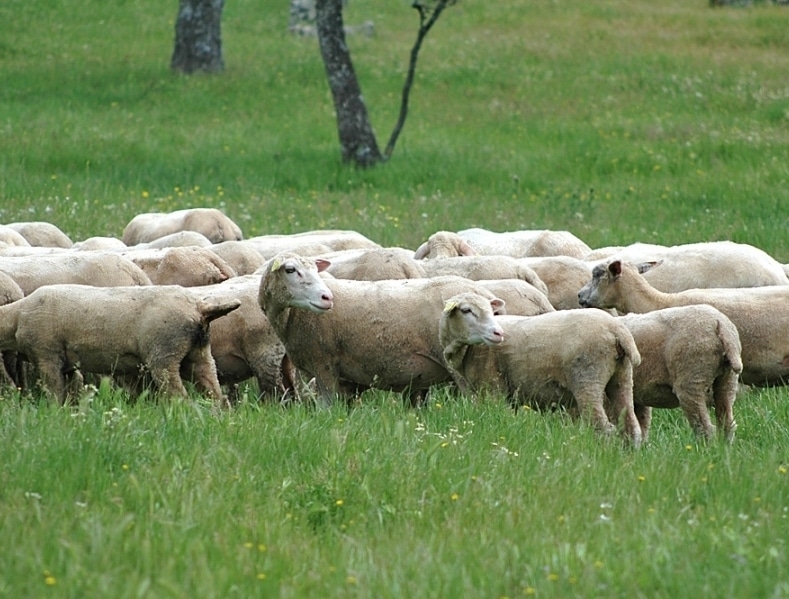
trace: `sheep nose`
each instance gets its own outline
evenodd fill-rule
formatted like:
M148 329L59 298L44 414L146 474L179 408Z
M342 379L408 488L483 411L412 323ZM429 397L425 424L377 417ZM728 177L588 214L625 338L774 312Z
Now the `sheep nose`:
M332 302L333 300L333 295L330 290L326 290L326 292L322 293L321 298L323 300L328 302Z

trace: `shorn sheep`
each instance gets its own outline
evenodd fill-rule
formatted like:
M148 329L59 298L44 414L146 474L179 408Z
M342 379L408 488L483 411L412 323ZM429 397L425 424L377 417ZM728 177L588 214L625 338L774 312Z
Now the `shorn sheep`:
M438 343L438 319L445 299L464 290L474 290L490 298L495 297L476 282L458 277L372 281L356 281L320 277L319 272L329 267L328 261L301 257L286 251L267 263L260 286L259 303L283 344L292 363L309 378L314 376L320 399L326 403L338 395L346 397L368 388L408 391L413 402L432 385L449 381L451 377L443 364L441 348Z
M615 318L601 311L589 312L579 310L561 311L530 317L506 316L493 317L500 300L491 300L473 293L463 293L448 299L440 317L439 336L445 361L460 389L466 391L492 390L502 392L515 403L525 403L540 408L563 407L589 421L598 433L609 434L616 430L615 422L623 422L623 434L636 446L640 444L642 432L633 407L633 367L640 363L640 354L629 330Z
M37 367L44 389L62 404L66 398L66 373L80 372L117 376L132 380L136 379L143 369L149 372L158 390L163 394L187 396L180 374L182 368L191 373L197 388L211 396L218 402L224 402L209 344L209 323L239 307L239 300L221 302L195 299L192 294L177 286L150 286L105 288L77 285L48 285L13 303L0 307L0 350L10 349L24 355Z
M213 243L229 240L239 240L244 237L239 226L220 210L212 208L192 208L165 213L145 213L136 215L126 226L121 238L124 243L130 246L138 244L151 242L159 238L181 231L195 231L202 234Z
M506 232L494 232L479 228L473 228L459 231L458 235L469 244L476 254L493 255L506 255L514 257L543 256L551 256L564 255L579 258L585 257L592 250L587 244L573 234L567 231L543 230L525 230Z
M716 429L711 420L707 405L714 406L718 430L729 440L733 439L736 424L733 413L733 406L738 389L738 377L742 370L741 347L738 331L729 318L710 305L700 304L658 310L644 314L629 314L619 318L633 335L641 356L641 363L633 370L633 398L636 415L641 425L643 439L647 440L652 408L681 408L694 432L702 438L713 438Z
M789 381L789 286L771 286L752 288L693 289L675 293L663 293L652 287L640 272L649 268L650 264L639 265L615 260L594 267L591 281L579 291L579 301L582 307L613 308L620 314L649 312L663 308L699 304L709 304L727 316L737 328L741 342L743 367L741 378L743 383L756 386L782 385Z

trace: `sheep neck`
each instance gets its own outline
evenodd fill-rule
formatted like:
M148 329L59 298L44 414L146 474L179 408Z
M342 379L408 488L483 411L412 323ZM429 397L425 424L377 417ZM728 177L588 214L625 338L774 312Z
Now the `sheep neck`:
M628 284L624 287L626 293L620 293L620 300L615 307L620 312L624 314L631 313L635 313L642 314L677 304L673 299L674 294L670 294L662 292L653 287L644 277L639 274L632 277L628 277Z

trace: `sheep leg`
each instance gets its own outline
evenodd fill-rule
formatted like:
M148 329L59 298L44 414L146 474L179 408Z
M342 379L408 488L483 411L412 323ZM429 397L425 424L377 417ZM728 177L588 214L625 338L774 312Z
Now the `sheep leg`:
M158 363L148 364L148 368L155 385L159 392L168 395L174 395L184 397L188 396L180 376L178 361L173 364L169 365L164 364L160 365Z
M614 372L606 386L605 395L610 403L617 424L621 423L625 437L629 439L633 446L638 447L643 440L641 424L636 416L633 401L633 386L632 367L629 360L622 360L617 362Z
M635 404L634 407L634 412L637 420L638 420L641 431L642 438L642 442L645 443L648 441L648 436L651 423L652 409L650 406Z
M577 404L580 417L589 422L595 428L598 433L606 435L611 434L616 431L616 427L611 423L606 413L604 400L605 392L601 385L587 385L582 388L572 391Z
M36 363L43 389L45 393L51 396L62 406L65 402L65 376L63 372L63 366L61 358L56 356L48 358L39 358Z
M229 404L222 391L218 380L215 362L210 351L210 346L206 345L201 347L196 348L189 353L189 359L193 366L193 379L197 388L215 400L223 407L229 407Z
M715 415L719 430L723 432L727 441L733 441L737 424L734 418L733 411L733 406L738 388L738 374L731 369L727 369L725 373L714 381L713 386L713 398L715 409Z
M682 381L675 384L673 390L679 401L680 406L684 413L692 429L697 436L706 439L711 439L715 434L715 427L712 423L707 405L711 397L711 390L703 381Z

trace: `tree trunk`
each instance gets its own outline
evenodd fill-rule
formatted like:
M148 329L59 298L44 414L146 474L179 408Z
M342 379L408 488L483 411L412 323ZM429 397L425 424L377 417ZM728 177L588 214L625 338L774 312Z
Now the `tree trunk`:
M342 0L316 0L317 31L320 49L335 108L343 162L353 162L359 166L366 167L374 165L383 159L370 123L368 114L353 67L343 28L342 9Z
M197 71L208 72L221 72L224 68L221 39L221 15L225 0L179 0L179 10L175 27L175 43L171 63L172 70L190 74Z

